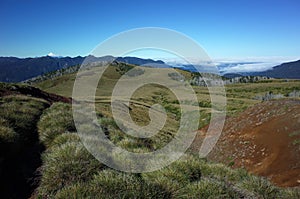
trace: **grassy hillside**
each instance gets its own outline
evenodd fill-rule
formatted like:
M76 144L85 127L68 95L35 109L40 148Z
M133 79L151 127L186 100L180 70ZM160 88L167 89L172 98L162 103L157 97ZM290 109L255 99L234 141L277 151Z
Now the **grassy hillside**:
M32 195L32 198L190 198L300 198L300 193L299 189L277 187L266 178L255 176L240 168L233 169L231 164L225 165L198 158L197 152L191 150L179 160L169 166L158 171L141 174L131 174L113 170L96 160L86 149L81 142L76 132L73 121L70 100L73 85L75 78L75 74L68 74L53 80L46 80L35 85L40 89L65 96L65 98L24 85L12 84L1 84L0 93L0 141L2 149L9 152L0 154L1 198L24 198ZM144 125L150 121L148 110L151 105L158 103L164 107L167 113L167 123L158 134L148 139L135 138L123 133L116 124L112 117L110 102L111 92L119 78L127 71L135 66L126 64L110 66L100 81L96 94L96 113L98 122L109 139L116 145L133 152L137 153L153 151L163 146L170 141L178 130L181 115L178 102L174 93L164 87L154 84L147 85L138 89L131 98L130 111L131 117L137 124ZM269 93L286 95L300 88L300 81L289 81L274 80L252 84L239 84L226 86L228 101L228 115L234 117L242 113L246 108L260 104L261 100L255 97ZM209 93L206 87L193 86L200 103L187 105L190 110L199 106L201 114L199 129L209 123L211 108ZM185 71L180 71L187 81L193 76ZM167 69L161 69L162 78L168 73ZM137 66L136 70L144 70ZM15 169L21 172L14 173ZM95 74L91 72L91 78Z
M52 138L42 156L43 162L41 169L41 179L40 184L35 193L34 197L43 198L200 198L295 198L299 197L299 190L287 189L281 189L271 184L268 180L248 174L246 170L240 169L233 170L226 166L209 162L192 155L186 155L179 160L167 167L155 172L140 174L130 174L112 170L99 162L86 151L77 135L68 131L66 126L62 134L58 134ZM143 149L143 151L150 150L152 147L150 142L144 143L121 135L120 129L114 124L112 119L107 117L100 117L99 122L103 128L107 130L107 133L116 144L128 150L134 151ZM41 126L47 126L48 121L42 119L54 109L67 111L69 107L58 104L53 104L45 113L42 117L39 124ZM58 119L64 121L68 116ZM40 131L41 136L44 131ZM154 140L151 144L155 144Z
M1 83L0 86L0 165L0 188L1 198L24 198L29 197L31 193L37 186L36 180L37 176L36 170L41 164L40 154L44 149L43 145L40 144L37 128L37 124L44 110L50 106L55 101L66 101L69 99L58 96L46 94L46 93L31 87L22 85ZM42 96L45 98L40 98L36 96Z
M300 92L300 80L280 80L275 79L271 80L263 80L256 83L243 83L226 85L227 109L227 115L236 115L248 107L260 102L262 97L269 93L276 94L282 94L284 97L290 95L288 94L294 91ZM99 82L96 97L97 105L102 108L108 108L107 102L109 103L113 88L120 77L127 71L135 67L134 65L126 65L122 67L117 65L111 66L104 72L102 77ZM178 106L174 95L171 95L169 90L157 85L148 85L137 90L132 97L132 101L136 101L145 103L149 105L154 103L159 98L172 106ZM48 80L34 84L37 87L48 92L57 94L68 97L72 96L73 85L76 78L76 74L72 73L54 79ZM207 112L208 108L210 108L210 98L208 89L206 87L198 86L193 86L198 98L200 108L203 112ZM184 77L186 82L188 83L194 75L189 72L176 69ZM166 74L169 69L159 69L162 71L157 78L166 78ZM135 68L143 70L143 67L137 67Z

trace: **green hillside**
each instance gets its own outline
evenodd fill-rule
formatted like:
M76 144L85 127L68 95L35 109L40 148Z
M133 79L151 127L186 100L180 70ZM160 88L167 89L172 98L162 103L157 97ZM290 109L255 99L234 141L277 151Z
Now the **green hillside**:
M72 116L72 109L69 98L65 98L54 95L41 95L44 91L70 97L76 74L67 74L56 79L46 80L33 85L41 89L41 90L24 85L12 84L1 84L0 93L0 121L1 125L0 134L1 151L7 151L0 156L1 198L23 198L31 196L33 198L295 198L299 198L300 194L299 189L277 187L265 178L252 175L243 169L232 169L230 165L226 165L211 162L206 159L201 159L191 150L179 160L169 166L158 171L140 174L130 174L114 170L97 161L85 148L77 135ZM142 126L149 122L148 108L152 105L158 103L164 107L167 113L167 123L158 134L148 139L140 139L124 134L115 123L112 117L110 102L111 93L114 86L123 73L135 67L134 65L110 66L99 83L96 95L96 111L98 122L109 138L114 144L130 151L138 153L153 151L162 147L172 139L179 127L180 111L175 95L169 90L156 84L147 85L137 90L131 98L130 111L133 120ZM300 81L293 81L287 82L279 80L251 84L239 84L226 86L228 101L228 115L234 116L251 106L261 102L256 96L268 93L286 95L300 88ZM190 109L200 106L201 114L199 129L209 123L211 108L209 93L206 87L194 86L199 102L198 104L188 105ZM180 71L187 79L193 77L189 72ZM12 188L18 187L19 191ZM17 182L17 186L13 184Z

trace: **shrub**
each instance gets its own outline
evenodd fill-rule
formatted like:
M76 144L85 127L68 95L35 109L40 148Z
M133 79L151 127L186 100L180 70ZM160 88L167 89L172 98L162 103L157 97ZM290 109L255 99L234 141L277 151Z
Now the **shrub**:
M74 124L71 106L70 104L60 103L54 103L51 107L44 112L39 122L38 123L38 130L40 139L43 144L47 147L51 146L51 143L57 136L67 132L74 132L76 129Z
M50 148L43 156L42 176L40 186L38 190L39 194L43 196L47 196L52 194L56 192L66 186L82 181L86 181L92 178L94 174L103 169L105 166L95 159L86 149L81 143L71 142L70 143L66 143L59 146Z

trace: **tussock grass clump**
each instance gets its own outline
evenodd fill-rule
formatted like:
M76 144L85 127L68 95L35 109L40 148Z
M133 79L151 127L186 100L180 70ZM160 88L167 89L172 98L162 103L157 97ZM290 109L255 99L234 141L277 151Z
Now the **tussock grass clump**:
M300 188L298 187L294 187L296 188L286 188L281 190L281 195L287 197L285 198L295 199L299 199L300 197Z
M1 145L5 144L12 143L16 142L18 140L19 136L12 128L10 128L8 123L5 119L1 118L0 119L0 143Z
M60 191L56 194L55 198L113 198L111 199L118 198L170 198L171 194L164 189L163 187L152 183L148 183L144 181L141 177L135 174L128 174L108 169L98 173L92 180L86 183L81 183L75 184Z
M2 103L0 106L0 117L7 121L9 127L13 129L20 136L20 140L25 143L29 142L36 141L36 124L43 110L48 106L48 102L39 99L22 96L11 96L9 97L2 98Z
M64 133L60 135L59 135L52 141L51 146L51 147L55 147L63 145L63 144L72 142L79 143L81 142L80 137L75 133Z
M145 184L141 178L136 175L132 174L128 174L111 170L106 170L102 172L101 172L97 175L94 178L90 183L90 187L92 191L92 192L97 193L100 195L104 195L110 198L141 198L146 195L151 193L149 193L149 192L151 188ZM101 187L101 189L98 188Z
M252 175L240 182L240 187L244 188L256 194L258 196L256 197L267 198L283 198L282 194L286 194L282 192L281 192L279 188L270 183L269 181L262 177L252 176Z
M50 147L52 142L57 136L67 132L75 132L76 128L73 120L72 109L70 104L60 103L54 103L51 107L46 110L41 117L40 121L38 123L38 127L39 137L41 141L46 147Z
M238 194L232 190L231 190L226 186L224 182L215 181L211 179L201 179L203 180L192 183L188 184L184 188L180 189L178 194L178 198L190 198L194 199L203 198L221 198L225 199L226 198L230 199L234 198L238 198Z
M19 134L16 133L13 129L8 126L8 122L5 119L1 118L0 119L0 157L2 157L6 156L6 157L10 156L12 151L17 151L17 146L19 142Z
M162 169L154 172L146 173L142 174L145 181L149 182L153 182L163 187L167 190L173 194L173 196L176 196L178 191L184 187L189 183L201 180L201 166L203 163L203 161L198 159L193 159L190 157L188 158L182 161L182 159L177 161L173 163L169 166Z
M115 121L111 118L101 117L98 121L101 126L103 131L108 138L116 145L129 151L139 153L149 152L153 147L154 142L150 139L142 139L136 138L125 133L120 130L120 129Z
M118 142L117 145L118 146L129 151L137 153L143 153L150 152L150 150L148 146L144 143L142 139L125 138Z
M5 126L0 126L0 144L11 143L13 143L17 141L19 136L18 135L13 129Z
M87 183L81 183L78 183L67 186L57 192L53 197L57 199L79 199L83 198L88 199L92 199L93 197L93 196L91 193L89 186ZM96 197L93 198L103 198L105 198L99 195Z
M42 175L40 186L38 190L39 194L43 196L47 196L51 195L66 186L82 181L86 181L92 178L94 174L103 169L105 166L95 159L86 149L81 143L70 142L51 148L43 154L43 158Z
M80 144L72 141L61 145L54 146L47 151L45 157L44 165L42 169L43 173L41 184L38 190L38 194L42 197L61 198L299 198L299 191L290 189L282 189L274 186L267 180L247 174L245 170L233 170L221 164L213 164L199 158L192 156L186 156L175 162L169 166L158 171L140 174L133 174L125 173L110 169L103 169L103 165L99 168L87 154L83 155L83 152L75 152L81 151ZM60 136L57 139L61 138L65 136Z

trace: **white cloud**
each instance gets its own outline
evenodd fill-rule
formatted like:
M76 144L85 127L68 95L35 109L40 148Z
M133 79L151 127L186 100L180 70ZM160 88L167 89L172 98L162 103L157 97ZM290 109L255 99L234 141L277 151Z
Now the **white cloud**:
M299 60L300 58L298 57L276 57L272 56L274 57L254 57L236 58L214 59L213 59L211 63L207 62L200 61L195 60L192 64L199 65L202 67L208 68L212 66L216 66L219 68L219 72L222 74L229 73L233 73L254 72L258 72L265 71L271 69L275 66L279 65L285 62L289 62ZM180 68L180 60L163 60L168 62L168 64L172 65L176 65Z
M271 69L275 66L281 64L279 63L271 63L263 62L261 63L238 63L234 64L234 63L230 66L222 68L221 71L221 73L233 73L250 72L258 72L265 71Z
M247 58L229 59L221 59L217 60L217 59L214 61L216 65L220 68L222 74L223 73L233 73L252 72L259 72L269 70L273 68L273 67L281 64L285 62L289 62L297 60L299 60L299 57L251 57Z

